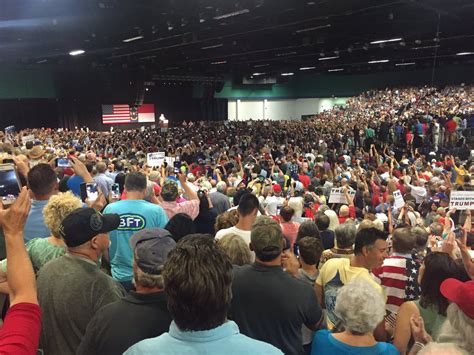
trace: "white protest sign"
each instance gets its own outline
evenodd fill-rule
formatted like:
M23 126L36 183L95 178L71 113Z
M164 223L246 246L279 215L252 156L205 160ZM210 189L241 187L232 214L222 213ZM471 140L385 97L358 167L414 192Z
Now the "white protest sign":
M458 210L463 210L474 209L474 191L451 191L450 200L450 209L456 208Z
M152 153L148 153L147 156L147 165L151 167L158 167L162 165L165 159L165 152L154 152Z
M35 140L35 136L33 135L30 135L22 137L22 143L25 144L28 142L33 141Z
M346 199L345 195L344 190L343 188L332 188L331 191L328 203L336 203L347 204L348 202ZM351 196L355 196L355 191L349 189L347 193Z
M405 204L405 202L401 193L399 190L395 190L393 193L394 199L394 207L397 209L401 209Z
M165 157L164 159L168 166L172 166L174 164L175 158L176 157Z

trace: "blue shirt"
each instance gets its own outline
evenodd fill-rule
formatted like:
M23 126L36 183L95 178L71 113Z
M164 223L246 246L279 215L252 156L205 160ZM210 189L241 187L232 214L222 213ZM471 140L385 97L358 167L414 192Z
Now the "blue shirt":
M93 178L97 185L99 189L104 195L104 196L108 198L110 191L111 193L112 185L114 184L114 180L104 174L99 174Z
M44 223L43 210L46 205L49 201L47 200L33 200L32 201L30 210L25 224L24 231L24 237L25 243L29 241L34 238L46 238L51 236L51 232L48 227Z
M235 322L229 321L213 329L204 331L181 331L173 321L170 326L169 332L154 338L143 340L129 348L124 354L126 355L151 354L161 354L165 355L170 354L186 354L188 355L201 354L209 355L214 354L224 354L228 355L237 354L279 355L283 354L279 349L267 343L250 338L240 333L238 326Z
M81 197L81 193L80 186L84 181L81 176L73 175L68 179L67 184L68 189L72 191L76 196Z
M168 218L164 210L159 206L143 200L123 200L108 205L104 210L104 214L109 213L115 213L120 215L120 224L117 229L109 233L111 244L109 251L110 256L111 270L113 278L119 281L130 281L133 276L132 265L133 254L129 244L129 240L134 233L145 228L164 228L168 222Z
M373 346L351 346L340 341L333 337L329 330L321 330L316 332L312 344L311 355L341 354L380 355L398 355L399 351L391 344L383 342L379 342Z

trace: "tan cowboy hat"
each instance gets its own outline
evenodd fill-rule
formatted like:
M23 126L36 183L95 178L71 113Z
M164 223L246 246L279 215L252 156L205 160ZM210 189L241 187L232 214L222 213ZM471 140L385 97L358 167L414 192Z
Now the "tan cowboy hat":
M45 153L45 152L41 146L34 146L28 153L28 157L31 159L40 159Z

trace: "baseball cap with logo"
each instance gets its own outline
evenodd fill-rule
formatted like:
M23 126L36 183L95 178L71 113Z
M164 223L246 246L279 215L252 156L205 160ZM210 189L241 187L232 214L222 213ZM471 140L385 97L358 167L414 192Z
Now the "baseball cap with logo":
M259 216L252 226L251 235L251 243L253 250L258 258L263 261L269 261L273 260L280 255L283 249L284 242L284 238L282 230L280 226L276 221L269 217L263 216Z
M130 245L135 254L135 263L143 272L154 275L158 275L161 274L161 267L166 260L168 253L176 246L176 242L173 240L170 232L164 229L158 228L153 228L149 229L144 229L133 234L130 240Z
M118 214L102 214L96 211L92 208L80 208L75 210L65 217L61 225L61 235L68 247L75 247L84 244L92 239L99 234L107 233L116 229L120 223L120 218Z
M455 303L463 312L465 315L474 320L474 280L463 282L453 278L448 278L442 282L440 288L441 294L445 297L450 301Z

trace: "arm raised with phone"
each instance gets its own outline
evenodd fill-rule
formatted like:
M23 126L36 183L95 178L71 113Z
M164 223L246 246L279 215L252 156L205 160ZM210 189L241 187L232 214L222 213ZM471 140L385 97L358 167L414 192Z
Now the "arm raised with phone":
M31 205L31 201L27 189L23 187L18 198L9 209L0 211L0 221L5 237L9 267L7 272L10 289L10 299L11 305L4 322L3 326L0 330L0 353L17 354L35 354L38 347L41 324L41 313L38 303L35 276L32 265L24 244L23 235L23 230Z

